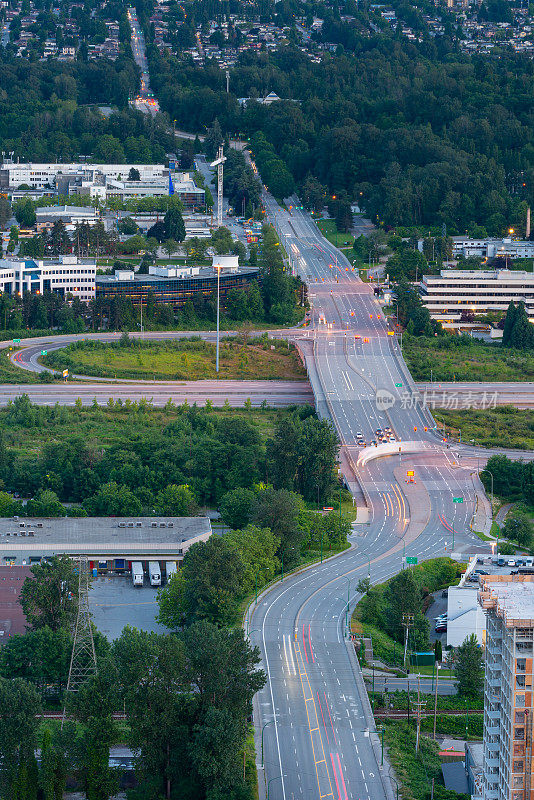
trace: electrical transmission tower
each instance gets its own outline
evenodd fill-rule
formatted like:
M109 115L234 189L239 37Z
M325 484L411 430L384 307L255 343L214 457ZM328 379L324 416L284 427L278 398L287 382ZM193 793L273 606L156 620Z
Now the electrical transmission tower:
M217 223L218 227L222 227L223 197L223 165L226 160L223 154L223 144L219 147L217 159L209 165L213 167L217 166Z
M63 714L63 721L66 715L66 704L69 693L76 693L87 680L97 672L96 659L88 598L89 580L88 558L81 557L77 559L79 584L78 599L78 608L74 630L73 643Z

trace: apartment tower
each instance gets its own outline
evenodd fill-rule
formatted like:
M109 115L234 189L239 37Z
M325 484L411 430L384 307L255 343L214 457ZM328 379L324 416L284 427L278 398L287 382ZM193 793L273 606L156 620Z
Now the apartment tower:
M485 656L484 719L483 752L483 800L533 800L534 787L533 774L533 645L534 623L534 575L491 575L482 577L478 600L487 613Z

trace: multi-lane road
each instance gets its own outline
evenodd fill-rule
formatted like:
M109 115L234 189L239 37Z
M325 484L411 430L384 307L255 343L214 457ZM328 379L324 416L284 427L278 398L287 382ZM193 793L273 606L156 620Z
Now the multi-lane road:
M268 682L257 698L256 717L260 762L263 729L265 785L272 800L303 798L332 798L338 800L392 797L391 783L378 756L377 739L350 643L345 640L347 604L351 610L358 599L357 582L369 573L373 582L381 582L403 568L403 554L423 559L442 554L457 552L481 551L484 545L470 530L480 485L473 473L473 459L460 458L437 436L428 412L412 399L416 389L404 364L396 336L392 335L370 287L359 280L347 261L322 237L307 213L296 209L289 216L267 193L264 198L268 214L301 276L307 281L312 305L313 348L306 360L319 414L332 419L341 441L341 468L358 504L368 506L368 522L355 527L350 550L308 571L287 577L251 608L250 639L260 647ZM359 436L368 442L376 438L376 430L391 427L397 439L411 443L411 454L393 454L360 464ZM410 471L415 471L415 483L406 483ZM463 503L453 503L453 497L462 497Z

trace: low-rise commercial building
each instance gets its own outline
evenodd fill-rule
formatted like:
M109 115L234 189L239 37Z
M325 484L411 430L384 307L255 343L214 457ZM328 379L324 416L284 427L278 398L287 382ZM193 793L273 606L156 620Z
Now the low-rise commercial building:
M500 270L490 271L481 270L473 271L466 270L444 269L437 275L424 275L419 286L422 303L429 310L431 318L438 321L445 327L461 327L462 321L467 320L474 315L484 315L490 312L504 313L510 302L524 301L529 318L534 322L534 274L523 271Z
M68 255L62 255L55 258L38 260L12 257L0 260L0 291L13 295L21 295L27 292L34 294L42 294L49 291L54 292L65 298L69 294L85 302L91 300L95 295L96 259L84 259Z
M169 304L178 309L199 294L208 297L217 292L218 272L220 272L219 285L220 295L222 304L230 289L244 289L258 279L259 272L257 268L247 267L239 268L237 256L213 256L213 267L150 266L148 274L138 274L131 270L116 270L112 276L99 276L96 280L96 297L105 300L121 297L130 299L135 305L145 304L150 294L156 303Z
M75 230L76 226L84 223L92 226L99 222L101 218L98 212L91 206L86 207L66 206L51 206L41 207L36 209L36 224L39 231L45 227L49 227L55 222L62 221L69 232Z
M501 257L513 260L520 258L534 258L534 241L524 240L515 240L511 238L495 239L497 238L476 239L465 237L453 237L453 256L456 258L462 256L466 258L473 256L490 259L489 258Z
M487 628L485 655L483 787L483 800L531 800L534 790L533 738L534 704L533 684L534 604L534 575L516 575L512 576L492 575L482 576L479 598L482 607L486 610Z
M163 164L101 164L77 163L18 163L6 158L0 166L0 188L4 190L12 188L17 189L22 185L28 186L32 189L53 186L58 176L79 175L86 175L87 179L91 180L91 173L96 172L114 180L120 180L127 179L131 169L138 171L141 181L152 181L162 177L168 172Z
M0 519L0 565L31 565L56 555L64 555L74 558L81 556L88 558L90 569L102 572L125 572L130 570L132 561L160 560L181 562L188 549L194 544L208 539L212 532L210 520L206 517L143 517L119 519L111 517L88 517L82 518Z
M447 615L447 646L459 647L469 635L475 634L480 645L484 643L486 626L485 613L478 602L477 594L478 584L467 583L466 585L455 587L451 586L448 590Z

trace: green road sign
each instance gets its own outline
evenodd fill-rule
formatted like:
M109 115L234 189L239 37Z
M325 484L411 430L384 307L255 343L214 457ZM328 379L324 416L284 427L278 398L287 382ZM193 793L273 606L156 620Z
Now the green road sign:
M401 383L395 383L395 387L398 388L400 388L404 385Z
M16 338L18 339L13 339L13 344L19 344L21 342L20 338Z
M406 563L409 564L416 565L418 562L418 558L416 557L406 557Z
M463 497L453 497L453 503L463 503Z
M46 356L47 354L47 350L41 350L41 354L42 356Z

